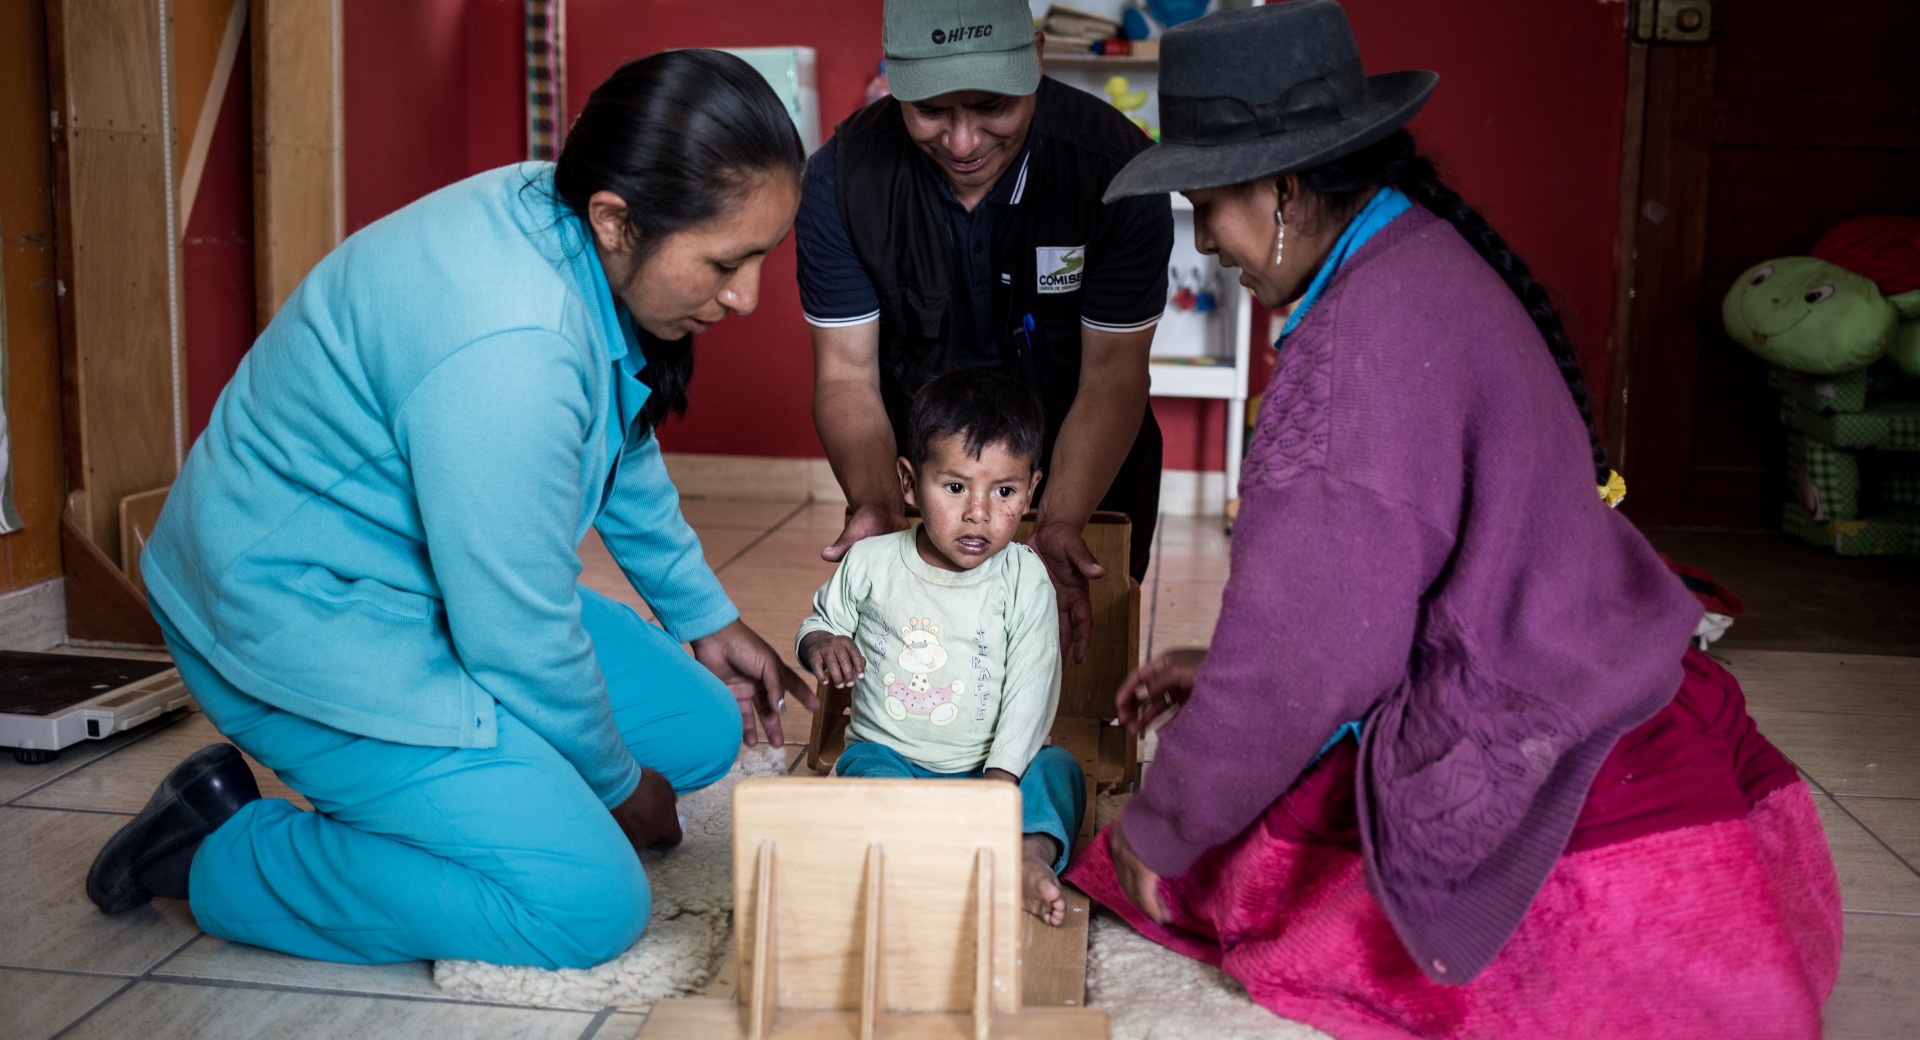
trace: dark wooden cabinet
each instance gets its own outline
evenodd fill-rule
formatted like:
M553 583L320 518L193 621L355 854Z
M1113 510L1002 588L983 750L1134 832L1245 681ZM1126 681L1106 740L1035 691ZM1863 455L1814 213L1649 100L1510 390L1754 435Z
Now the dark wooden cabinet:
M1869 214L1920 214L1920 3L1909 0L1836 0L1815 4L1775 0L1714 0L1709 42L1634 44L1627 117L1640 125L1628 134L1629 161L1638 143L1639 164L1628 170L1623 220L1624 375L1608 412L1624 443L1618 462L1632 489L1625 508L1639 523L1742 527L1775 526L1785 496L1783 439L1761 361L1725 337L1719 318L1720 302L1735 275L1762 258L1806 253L1823 231L1848 218Z

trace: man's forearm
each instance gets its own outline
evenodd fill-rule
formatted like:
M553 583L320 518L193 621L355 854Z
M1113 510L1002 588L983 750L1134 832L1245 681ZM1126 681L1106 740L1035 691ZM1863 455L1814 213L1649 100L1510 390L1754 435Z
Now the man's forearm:
M871 386L856 384L828 384L817 388L814 404L815 423L831 467L851 507L882 506L897 510L903 508L896 466L898 454L883 402Z
M1076 529L1082 528L1109 488L1137 438L1148 401L1148 377L1143 363L1137 372L1117 367L1082 371L1079 391L1063 422L1053 453L1039 512L1041 521L1061 521Z

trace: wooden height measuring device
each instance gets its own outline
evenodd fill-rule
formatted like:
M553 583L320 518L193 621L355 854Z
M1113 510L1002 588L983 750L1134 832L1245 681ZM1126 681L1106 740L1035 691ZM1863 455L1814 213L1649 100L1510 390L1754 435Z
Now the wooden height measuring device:
M735 944L741 986L737 999L667 1000L656 1005L640 1035L649 1040L922 1040L995 1040L1107 1038L1109 1033L1105 1011L1076 1007L1022 1008L1020 815L1017 789L1000 781L820 779L785 778L743 780L734 794Z

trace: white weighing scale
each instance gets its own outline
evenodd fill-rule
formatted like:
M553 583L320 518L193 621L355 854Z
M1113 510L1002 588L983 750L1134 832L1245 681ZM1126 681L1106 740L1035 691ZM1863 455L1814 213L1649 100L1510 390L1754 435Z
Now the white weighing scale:
M118 657L0 651L0 747L11 748L17 761L28 764L53 761L66 747L120 733L190 704L190 696L177 670L165 661Z

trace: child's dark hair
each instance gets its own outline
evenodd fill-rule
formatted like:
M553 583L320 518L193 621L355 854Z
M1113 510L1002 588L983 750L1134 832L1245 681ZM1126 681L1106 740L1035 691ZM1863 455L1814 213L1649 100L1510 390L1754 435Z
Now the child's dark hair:
M968 455L977 460L988 445L1002 444L1011 454L1026 458L1033 468L1040 464L1044 438L1044 418L1040 404L1026 387L997 371L978 368L960 368L937 377L925 384L913 397L908 422L908 459L917 470L926 462L935 436L958 435Z
M739 57L716 50L686 49L664 52L624 64L594 90L569 131L554 170L554 192L584 218L592 194L603 189L618 195L626 205L628 246L636 260L645 260L670 236L723 214L768 175L800 177L806 155L791 117L765 80ZM639 417L649 431L671 414L684 414L693 365L691 336L670 343L641 334L647 362L639 377L652 391Z
M1450 223L1500 275L1534 321L1550 351L1587 430L1596 484L1607 485L1611 470L1595 429L1593 412L1578 357L1547 288L1533 278L1527 265L1482 216L1441 180L1432 163L1419 153L1410 132L1399 130L1358 151L1299 174L1303 182L1324 200L1332 212L1352 212L1362 191L1385 185L1394 185L1426 209Z

